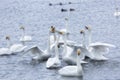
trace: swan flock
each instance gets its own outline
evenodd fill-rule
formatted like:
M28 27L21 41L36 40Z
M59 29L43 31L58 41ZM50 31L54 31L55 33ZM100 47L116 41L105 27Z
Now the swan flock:
M26 44L24 43L32 41L32 37L27 35L26 34L25 27L20 27L20 29L22 32L22 34L20 38L20 43L12 44L11 45L11 40L10 36L7 36L5 37L7 46L5 47L0 48L0 55L9 55L19 53L29 53L33 55L34 55L31 60L40 61L46 61L46 67L47 69L54 68L59 68L58 73L59 74L62 76L83 76L84 71L83 71L81 63L82 64L86 64L89 63L85 61L87 56L90 60L97 60L95 61L104 60L104 61L109 59L105 56L105 53L109 53L109 51L110 49L116 47L113 45L108 43L98 42L92 42L92 31L91 27L87 26L84 27L84 29L80 30L79 35L83 38L79 41L81 41L81 44L78 44L77 42L69 40L69 35L71 34L69 30L68 29L68 23L66 18L66 28L64 29L58 30L54 27L52 26L50 27L48 39L47 44L48 44L46 49L44 50L42 50L38 44L34 45L30 47ZM68 65L63 67L62 67L62 62L64 62Z

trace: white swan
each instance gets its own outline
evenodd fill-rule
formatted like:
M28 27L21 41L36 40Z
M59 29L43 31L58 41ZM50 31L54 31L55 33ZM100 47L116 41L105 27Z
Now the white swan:
M75 77L79 76L83 76L83 72L82 67L80 63L80 52L81 52L79 48L77 51L77 59L76 57L77 61L77 66L66 66L59 70L58 73L62 76L77 76ZM74 53L74 55L75 55L75 54Z
M68 28L69 28L68 22L68 18L65 18L65 28L60 30L60 32L64 32L66 34L67 40L70 33ZM62 40L63 42L63 38L61 37L60 37L60 42Z
M56 44L52 44L55 43L56 36L55 33L55 29L52 25L49 31L48 42L48 44L47 49L44 51L40 49L38 45L35 45L27 49L24 53L24 54L30 52L35 55L32 59L38 61L44 61L48 59L51 55L51 51L55 45ZM51 33L53 33L54 34L52 40L50 34Z
M20 40L23 44L24 46L25 42L28 42L32 40L32 37L25 34L25 29L22 25L20 28L23 32L22 31L22 35L20 39Z
M12 44L11 46L10 41L10 37L8 36L6 36L7 43L7 47L8 47L11 53L16 53L24 51L24 50L28 47L21 44Z
M115 13L114 11L114 16L118 17L119 15L120 17L120 10L119 12L117 7Z
M0 55L8 55L12 54L12 53L9 48L10 47L10 43L9 40L10 40L9 36L6 36L7 43L7 47L5 48L0 48Z
M91 36L91 31L90 27L86 26L85 27L86 31L88 31L88 48L89 52L93 55L93 58L91 59L98 60L105 60L109 59L107 58L102 54L107 52L108 54L109 50L110 47L115 47L115 46L111 44L105 43L100 42L92 43L91 39L92 35Z
M59 42L60 35L58 35L58 37L55 43L55 57L51 58L48 59L46 63L46 68L56 68L61 66L61 60L60 62L59 58L58 45L58 40Z
M64 61L68 64L69 64L73 65L77 63L76 61L76 57L78 56L74 55L75 51L80 48L81 49L81 53L80 60L81 58L81 63L88 63L84 61L82 61L84 58L85 54L89 54L88 50L81 45L75 44L70 44L70 45L66 43L66 38L64 38L64 50L63 54L65 54L61 57L63 57L63 61ZM65 34L64 35L65 37Z

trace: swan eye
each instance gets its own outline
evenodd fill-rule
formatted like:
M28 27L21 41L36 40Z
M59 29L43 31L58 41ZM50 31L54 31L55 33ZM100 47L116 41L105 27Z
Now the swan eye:
M21 25L20 29L24 30L26 29L22 26Z
M77 53L79 56L81 52L80 49L77 49Z
M6 40L10 40L10 37L8 36L6 36Z

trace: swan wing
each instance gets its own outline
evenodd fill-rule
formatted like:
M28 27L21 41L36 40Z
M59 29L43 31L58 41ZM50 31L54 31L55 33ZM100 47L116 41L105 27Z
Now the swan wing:
M54 58L49 58L46 63L46 68L49 68L54 65Z
M10 51L14 53L23 51L27 46L23 46L22 44L15 44L10 47Z
M111 47L115 48L117 46L110 44L106 43L96 42L97 43L92 43L88 46L91 47L109 47L107 48Z
M0 48L0 55L8 55L12 53L9 49L10 48Z
M24 52L29 52L29 51L33 54L38 53L42 54L40 53L45 53L36 45L35 45L31 47Z

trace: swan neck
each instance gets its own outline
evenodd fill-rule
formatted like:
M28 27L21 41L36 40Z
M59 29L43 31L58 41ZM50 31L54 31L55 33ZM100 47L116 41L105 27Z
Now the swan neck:
M90 45L92 37L92 35L91 31L89 31L88 38L89 38L88 41L88 45Z
M68 55L67 54L67 40L66 42L67 38L67 35L65 33L64 38L64 54Z
M22 35L23 39L25 35L25 30L23 30Z
M11 44L10 46L10 40L7 40L7 48L10 48Z
M49 31L48 40L48 53L51 53L50 46L51 46L50 39L50 33Z
M55 54L56 52L55 57L59 58L58 46L58 43L60 36L59 34L55 44Z
M68 20L66 20L66 34L68 31Z
M85 34L83 34L82 42L82 46L85 47L86 47L85 38Z
M54 43L56 40L56 36L54 32L53 36L54 34Z
M80 58L80 57L81 56L77 55L77 69L78 73L81 67Z

